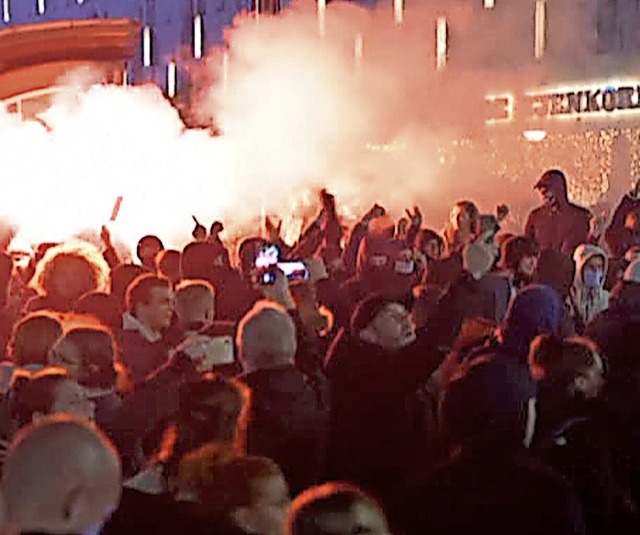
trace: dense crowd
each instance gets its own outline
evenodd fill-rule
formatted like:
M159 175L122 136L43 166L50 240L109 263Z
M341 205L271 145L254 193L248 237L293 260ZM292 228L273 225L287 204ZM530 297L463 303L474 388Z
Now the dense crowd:
M377 204L352 228L343 227L334 195L321 191L318 214L292 246L282 241L278 227L268 221L263 236L246 238L230 253L220 236L225 227L217 221L208 229L196 221L192 241L182 251L166 249L158 236L142 237L135 252L140 263L121 263L105 228L101 248L78 242L40 244L27 265L18 264L6 250L0 256L0 434L3 439L0 532L15 533L136 535L173 533L273 535L404 535L478 533L561 534L637 533L640 522L640 345L640 188L627 193L609 222L569 202L565 175L551 169L535 184L543 204L531 212L521 236L501 230L510 209L500 205L494 214L482 214L471 200L457 203L443 232L425 228L418 207L396 222Z

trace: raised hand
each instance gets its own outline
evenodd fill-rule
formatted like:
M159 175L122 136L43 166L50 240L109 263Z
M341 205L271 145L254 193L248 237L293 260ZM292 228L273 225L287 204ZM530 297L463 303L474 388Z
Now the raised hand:
M106 225L101 226L101 231L100 236L102 241L104 245L108 247L112 245L111 235L109 230Z
M270 217L267 216L265 219L265 230L267 235L267 239L272 243L277 243L280 239L281 230L282 226L282 221L279 222L277 226L273 223Z
M509 214L510 213L510 209L507 205L503 204L501 204L496 207L496 216L497 218L500 222L505 220Z
M411 222L411 226L419 228L422 224L423 220L423 215L420 210L419 206L414 206L413 213L408 209L406 209L405 212Z
M591 218L590 223L590 232L593 237L598 238L603 234L607 227L609 218L609 214L605 211Z

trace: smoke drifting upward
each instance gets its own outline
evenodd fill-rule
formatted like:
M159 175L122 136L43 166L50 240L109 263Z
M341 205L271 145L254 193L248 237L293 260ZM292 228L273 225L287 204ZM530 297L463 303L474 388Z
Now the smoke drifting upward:
M407 11L403 28L394 27L389 3L372 11L349 4L333 3L328 6L325 38L319 36L314 6L298 5L276 17L240 17L229 34L229 67L222 73L219 51L212 51L207 65L217 81L199 104L199 112L212 118L224 134L216 138L201 130L186 130L177 113L156 89L92 85L88 90L76 79L42 119L47 123L22 122L10 114L0 114L3 185L0 213L18 224L24 242L60 239L86 228L97 229L108 220L116 197L125 197L113 232L130 245L145 233L156 233L169 244L180 245L189 240L193 213L205 223L221 217L231 232L256 225L261 212L289 219L308 213L316 201L314 193L324 186L335 192L346 216L365 210L374 202L381 202L397 214L417 203L425 209L428 223L439 228L454 200L476 197L488 211L498 202L526 204L534 200L529 186L545 165L563 165L563 154L533 157L518 131L502 129L499 148L485 139L483 98L487 93L530 89L563 65L548 62L545 72L521 67L532 64L533 30L531 5L527 2L506 2L490 13L468 2L444 0ZM435 30L437 16L448 18L451 46L449 67L443 72L435 71ZM499 154L521 154L506 167ZM526 181L523 195L521 183L511 180L518 172ZM569 48L572 37L563 32L562 46ZM563 16L575 22L575 14L563 7ZM362 48L362 59L355 58L356 42ZM566 162L577 162L575 155L566 155Z

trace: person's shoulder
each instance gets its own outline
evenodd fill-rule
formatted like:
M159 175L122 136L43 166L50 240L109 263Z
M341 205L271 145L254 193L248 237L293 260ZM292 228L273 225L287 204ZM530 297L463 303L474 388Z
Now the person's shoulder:
M529 213L529 219L534 218L543 214L545 214L549 211L548 206L544 205L540 205L532 209Z
M592 218L592 214L591 211L586 208L570 202L569 207L574 214L590 219Z

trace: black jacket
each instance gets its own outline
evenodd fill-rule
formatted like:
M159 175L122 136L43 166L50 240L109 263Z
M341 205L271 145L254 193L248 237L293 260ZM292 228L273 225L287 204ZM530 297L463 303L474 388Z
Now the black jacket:
M529 214L525 228L525 235L534 240L542 250L556 250L571 256L578 245L586 243L589 237L591 213L586 209L569 202L566 180L556 174L551 175L553 182L550 186L557 200L557 206L544 205L535 209Z
M392 517L404 535L482 533L532 535L572 535L585 533L581 506L569 484L525 452L505 452L498 449L470 447L459 451L438 467L420 483L411 486L392 508Z
M640 217L640 199L635 199L628 195L625 195L616 209L613 216L612 221L605 234L606 241L614 257L623 257L626 251L633 246L640 245L640 232L629 229L625 226L626 219L629 213L634 212Z
M595 341L605 356L612 362L618 361L616 353L621 349L620 342L626 336L625 332L630 332L635 329L640 329L640 284L627 282L621 282L615 288L612 294L609 309L597 315L586 328L585 335Z
M320 375L313 376L304 374L292 366L261 370L242 375L238 378L251 389L251 406L247 432L247 452L252 455L268 456L280 465L294 495L319 482L324 475L330 405L328 386L324 377Z
M441 358L423 334L410 346L399 352L389 352L353 338L343 329L336 339L328 354L326 368L330 383L333 403L330 448L331 478L352 480L383 495L402 479L412 467L417 458L425 455L429 440L430 412L429 400L420 395L420 390L441 363Z

